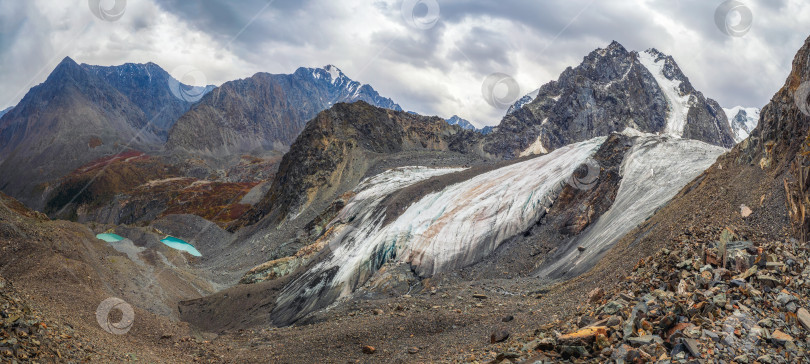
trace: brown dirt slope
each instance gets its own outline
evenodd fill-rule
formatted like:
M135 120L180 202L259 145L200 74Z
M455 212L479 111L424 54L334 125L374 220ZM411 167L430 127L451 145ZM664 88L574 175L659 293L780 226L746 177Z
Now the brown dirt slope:
M133 284L135 265L102 241L95 238L86 226L64 221L49 221L45 215L27 210L18 202L0 193L0 276L12 283L22 301L18 304L30 306L34 318L26 318L25 329L39 336L39 329L45 329L39 322L50 328L41 333L46 336L40 342L38 362L65 362L71 359L95 362L118 362L132 360L159 362L221 361L213 346L202 343L202 337L195 338L188 325L172 321L139 308L137 287ZM135 319L130 331L124 335L114 335L103 330L96 320L96 310L101 302L110 297L122 297L134 307ZM0 328L0 362L5 362L2 346L11 346ZM34 353L33 346L24 346L25 353L31 358ZM10 323L14 335L20 335L16 329L24 323ZM173 279L168 271L161 274L160 280ZM60 336L50 341L51 334ZM4 306L4 315L10 316Z

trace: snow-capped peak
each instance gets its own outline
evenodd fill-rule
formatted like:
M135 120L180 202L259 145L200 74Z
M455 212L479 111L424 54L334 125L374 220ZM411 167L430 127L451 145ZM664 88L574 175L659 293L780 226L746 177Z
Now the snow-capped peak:
M330 76L331 81L333 84L337 82L337 80L344 76L345 76L341 70L335 66L330 64L323 67L323 68Z
M346 75L337 67L331 64L327 64L326 66L313 68L305 67L301 67L296 70L294 75L303 79L314 81L316 86L327 95L328 99L322 101L329 107L339 102L353 102L362 100L376 106L399 111L403 110L391 99L382 96L368 84L363 84L350 78Z
M737 106L729 109L723 108L728 120L731 128L734 133L735 142L739 142L747 138L749 135L757 125L759 120L760 110L759 108L748 108L740 106Z
M539 88L525 95L516 101L507 111L507 115L512 113L518 110L535 99L541 90Z
M453 115L451 118L447 119L446 120L447 123L451 125L457 125L463 129L470 130L475 130L477 129L473 124L457 115Z

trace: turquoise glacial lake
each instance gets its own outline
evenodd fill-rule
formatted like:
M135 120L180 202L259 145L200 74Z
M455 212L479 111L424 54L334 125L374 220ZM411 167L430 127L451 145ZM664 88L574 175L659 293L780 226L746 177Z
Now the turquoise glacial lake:
M170 247L174 249L183 251L187 252L193 256L201 257L202 255L194 246L188 243L181 239L174 237L170 236L166 236L166 238L162 239L161 242Z
M116 234L107 233L103 233L101 234L97 234L96 237L98 239L103 240L106 242L111 243L118 242L124 240L124 238Z

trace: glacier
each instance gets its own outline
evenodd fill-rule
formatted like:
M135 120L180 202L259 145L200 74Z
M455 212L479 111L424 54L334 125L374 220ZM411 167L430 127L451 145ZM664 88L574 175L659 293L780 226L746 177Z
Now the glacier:
M405 187L434 176L461 171L461 169L430 169L423 167L408 167L390 170L361 182L355 195L328 225L327 246L320 259L280 291L273 314L274 323L282 325L290 324L312 312L349 297L362 286L386 263L407 263L416 275L425 277L466 267L481 261L505 242L525 232L543 218L577 168L590 160L608 137L599 137L590 140L561 147L550 153L489 171L415 198L398 216L387 216L386 198ZM622 177L615 200L608 210L580 234L562 244L545 258L532 275L543 280L567 278L586 272L617 242L675 196L684 186L713 164L726 149L703 142L666 135L647 134L628 129L623 133L632 138L632 147L626 152L619 171Z
M506 240L525 231L542 218L576 169L594 155L607 137L600 137L562 147L548 154L486 172L419 198L392 221L386 224L385 208L378 208L385 191L392 191L395 186L376 187L373 181L366 182L363 191L377 191L364 194L362 190L347 204L330 224L332 235L329 242L330 253L318 263L285 287L278 297L273 315L275 323L290 323L315 310L323 308L343 297L348 296L367 281L384 264L391 261L407 262L417 274L424 277L473 264L493 251ZM382 180L392 180L391 175L378 177Z
M728 150L700 141L647 134L632 130L625 135L634 136L634 143L624 160L620 170L622 177L614 204L598 220L579 235L558 248L556 252L545 261L535 273L536 277L554 279L576 276L588 270L620 239L652 215L659 208L667 203L688 183L693 180L714 163L719 156ZM579 247L584 247L585 251L580 251Z

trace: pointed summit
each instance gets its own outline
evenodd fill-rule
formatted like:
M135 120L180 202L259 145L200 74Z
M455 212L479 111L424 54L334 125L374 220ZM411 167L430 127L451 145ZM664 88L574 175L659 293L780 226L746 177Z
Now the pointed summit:
M62 78L68 78L79 79L81 74L82 75L86 73L79 64L69 57L65 57L54 69L48 77L47 80L54 80Z
M625 50L625 47L617 41L615 40L614 40L608 45L607 49L620 49Z
M59 65L66 64L78 65L71 57L67 56L60 61Z
M447 123L451 125L457 125L463 129L470 130L476 130L476 127L469 122L469 121L462 118L457 115L453 115L452 117L446 120Z
M728 148L734 145L732 132L719 104L693 88L672 57L653 49L642 52L629 51L615 40L606 47L594 50L585 57L580 65L568 68L557 78L515 102L484 148L485 152L515 157L533 145L541 145L549 151L573 143L631 128L646 133L660 133L679 138L693 139Z

